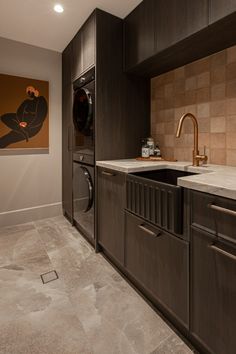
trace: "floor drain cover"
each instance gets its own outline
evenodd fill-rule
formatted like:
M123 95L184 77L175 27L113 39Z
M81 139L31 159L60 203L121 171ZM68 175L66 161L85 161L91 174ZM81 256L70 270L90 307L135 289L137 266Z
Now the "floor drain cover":
M55 280L59 278L57 273L54 269L53 271L48 272L41 275L40 276L42 280L43 284L45 284Z

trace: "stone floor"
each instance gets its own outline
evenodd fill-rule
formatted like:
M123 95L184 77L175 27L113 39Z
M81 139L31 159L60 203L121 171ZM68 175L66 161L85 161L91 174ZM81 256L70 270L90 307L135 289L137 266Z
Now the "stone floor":
M95 254L92 248L68 222L62 216L17 226L0 229L0 354L85 354L89 353L104 354L131 354L135 353L144 354L168 354L172 353L185 354L192 352L173 331L124 280L100 254ZM59 279L43 285L40 275L53 270L57 271Z

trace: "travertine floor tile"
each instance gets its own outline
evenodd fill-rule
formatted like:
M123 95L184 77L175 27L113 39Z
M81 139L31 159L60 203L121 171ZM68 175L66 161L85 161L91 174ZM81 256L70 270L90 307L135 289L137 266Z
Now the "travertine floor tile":
M0 287L1 291L0 302L0 354L7 354L111 354L163 354L167 353L188 354L192 352L173 331L146 303L100 254L95 254L93 249L68 222L64 217L60 216L23 225L8 228L0 229ZM56 269L59 279L46 284L42 283L40 274Z

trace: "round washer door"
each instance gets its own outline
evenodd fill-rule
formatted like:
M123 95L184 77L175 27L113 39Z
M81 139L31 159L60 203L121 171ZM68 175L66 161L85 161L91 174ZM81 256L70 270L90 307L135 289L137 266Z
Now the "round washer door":
M81 88L76 91L75 92L74 96L73 111L73 120L76 131L77 130L81 133L86 136L90 136L92 132L93 128L93 105L92 98L91 94L89 90L85 88Z

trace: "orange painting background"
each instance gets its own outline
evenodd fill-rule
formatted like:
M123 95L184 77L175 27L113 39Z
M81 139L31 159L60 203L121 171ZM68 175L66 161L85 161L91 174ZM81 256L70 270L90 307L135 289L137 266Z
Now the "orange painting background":
M37 80L26 78L2 74L0 74L0 116L6 113L15 113L20 105L24 100L28 98L26 91L27 86L32 86L36 88L39 92L39 96L44 96L47 102L48 106L48 112L45 120L41 129L38 134L31 138L30 138L28 142L24 141L18 142L10 145L5 149L23 148L21 149L30 148L49 148L49 82L47 81ZM0 137L8 133L10 130L0 119Z

